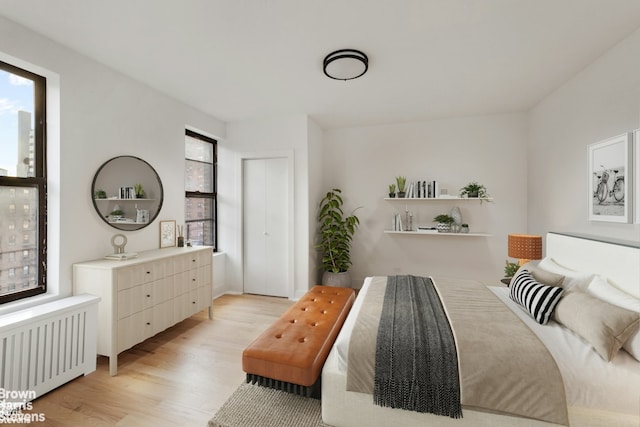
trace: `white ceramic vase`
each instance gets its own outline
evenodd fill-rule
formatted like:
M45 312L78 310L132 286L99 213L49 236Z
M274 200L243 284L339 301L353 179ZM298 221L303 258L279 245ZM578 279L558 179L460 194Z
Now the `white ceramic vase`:
M462 215L460 209L457 207L453 207L451 210L449 215L454 219L454 224L455 224L459 225L463 223L462 219Z

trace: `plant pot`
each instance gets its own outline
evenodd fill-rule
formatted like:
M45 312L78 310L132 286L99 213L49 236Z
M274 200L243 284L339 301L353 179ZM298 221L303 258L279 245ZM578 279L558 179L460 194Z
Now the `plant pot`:
M400 198L404 198L406 193L403 191L404 192L398 192L397 194L399 199Z
M469 233L469 227L467 226L461 226L460 232L463 233Z
M351 287L351 277L349 272L344 272L336 273L325 271L322 277L322 285L341 287Z
M442 233L451 231L451 224L445 223L437 223L436 230L437 228L437 231Z
M395 193L389 193L389 198L395 198L396 194L395 196Z
M469 192L468 194L468 198L478 198L478 192Z

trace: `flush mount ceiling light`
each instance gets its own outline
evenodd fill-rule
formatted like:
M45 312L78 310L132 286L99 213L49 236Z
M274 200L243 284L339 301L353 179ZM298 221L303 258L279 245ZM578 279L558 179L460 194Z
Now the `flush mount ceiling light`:
M368 68L368 57L363 52L352 49L341 49L333 52L326 56L323 62L323 68L325 75L333 79L340 80L349 80L357 78L365 74Z

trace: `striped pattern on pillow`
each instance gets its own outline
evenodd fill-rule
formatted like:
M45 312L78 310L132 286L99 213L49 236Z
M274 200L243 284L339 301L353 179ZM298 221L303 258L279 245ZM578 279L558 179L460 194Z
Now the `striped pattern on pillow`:
M540 324L545 325L548 321L563 293L563 289L559 287L548 286L537 282L532 276L528 270L522 269L510 284L510 298L524 308L534 320Z

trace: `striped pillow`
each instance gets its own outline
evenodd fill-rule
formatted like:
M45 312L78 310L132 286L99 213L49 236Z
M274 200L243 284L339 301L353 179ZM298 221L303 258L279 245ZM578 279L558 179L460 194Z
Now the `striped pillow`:
M528 270L522 269L510 284L510 298L524 308L530 316L540 324L545 325L548 321L563 293L563 289L559 287L548 286L537 282L533 277Z

